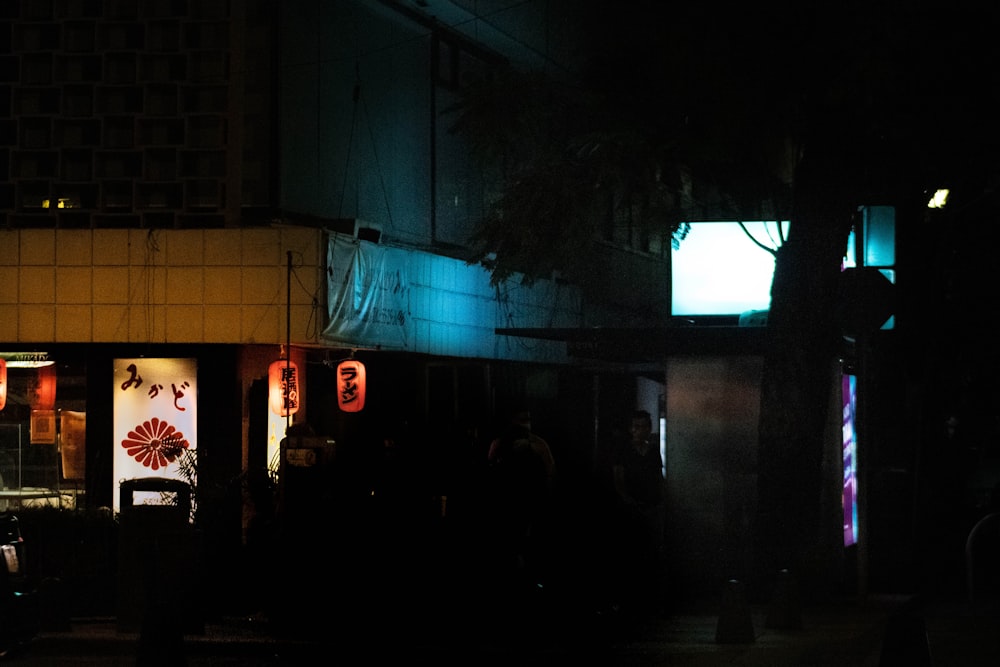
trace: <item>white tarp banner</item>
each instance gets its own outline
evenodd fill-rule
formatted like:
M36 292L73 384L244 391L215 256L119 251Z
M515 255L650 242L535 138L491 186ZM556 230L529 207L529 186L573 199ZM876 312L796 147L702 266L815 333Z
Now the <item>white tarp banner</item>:
M409 350L410 335L409 284L407 277L408 254L405 250L382 246L340 235L331 235L328 252L328 306L329 324L322 334L325 339L350 345L363 340L366 346L395 350Z

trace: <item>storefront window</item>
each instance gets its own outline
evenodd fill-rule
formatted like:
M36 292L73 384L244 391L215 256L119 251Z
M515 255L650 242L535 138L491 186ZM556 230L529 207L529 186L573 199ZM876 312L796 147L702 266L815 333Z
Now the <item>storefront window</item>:
M61 365L46 352L0 353L6 367L6 401L0 413L0 511L27 507L48 506L72 508L82 501L84 490L86 438L86 407L83 392L77 397L71 390L61 396L60 388L84 384L82 370L69 365Z

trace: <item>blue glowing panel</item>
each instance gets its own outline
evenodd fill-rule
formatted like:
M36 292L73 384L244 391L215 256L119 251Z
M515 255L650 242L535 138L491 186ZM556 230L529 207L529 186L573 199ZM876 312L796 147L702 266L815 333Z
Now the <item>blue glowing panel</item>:
M864 209L864 262L866 266L887 267L895 265L895 208L888 206L871 206Z
M854 229L850 233L842 268L856 268L860 259L861 266L876 267L891 283L896 284L895 257L896 253L895 232L895 208L890 206L871 206L863 208L862 228L863 248L859 258L857 239ZM883 330L894 329L895 322L893 314L879 327Z

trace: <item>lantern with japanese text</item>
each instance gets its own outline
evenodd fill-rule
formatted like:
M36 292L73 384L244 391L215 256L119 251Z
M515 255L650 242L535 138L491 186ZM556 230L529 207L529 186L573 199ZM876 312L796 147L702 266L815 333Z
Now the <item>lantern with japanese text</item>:
M358 360L350 359L341 362L337 367L337 379L338 403L341 410L347 412L357 412L363 409L366 395L366 373L364 364Z
M283 358L270 363L268 375L269 391L269 403L271 411L282 417L286 417L296 414L299 408L299 382L297 365L289 359Z
M54 364L50 364L37 367L37 374L31 392L31 406L33 410L50 410L54 409L56 396L56 368Z
M7 391L7 368L5 359L0 359L0 410L4 409L6 403Z

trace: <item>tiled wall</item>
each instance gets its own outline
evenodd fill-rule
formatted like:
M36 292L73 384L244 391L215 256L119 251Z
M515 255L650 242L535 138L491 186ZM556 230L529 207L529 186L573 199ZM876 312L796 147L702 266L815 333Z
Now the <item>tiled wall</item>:
M559 285L556 281L540 280L528 288L515 277L494 288L490 283L490 274L479 265L426 252L360 242L344 235L333 237L327 293L330 308L324 341L353 348L377 345L382 349L401 350L432 355L562 363L566 362L566 345L561 341L535 340L496 334L496 328L574 327L582 322L580 295L575 287Z
M282 344L287 340L286 323L290 313L292 343L313 343L323 316L325 247L320 229L282 226L273 228L185 230L0 230L0 326L0 340L12 343L57 342L178 342ZM292 268L289 312L287 281L289 251Z

